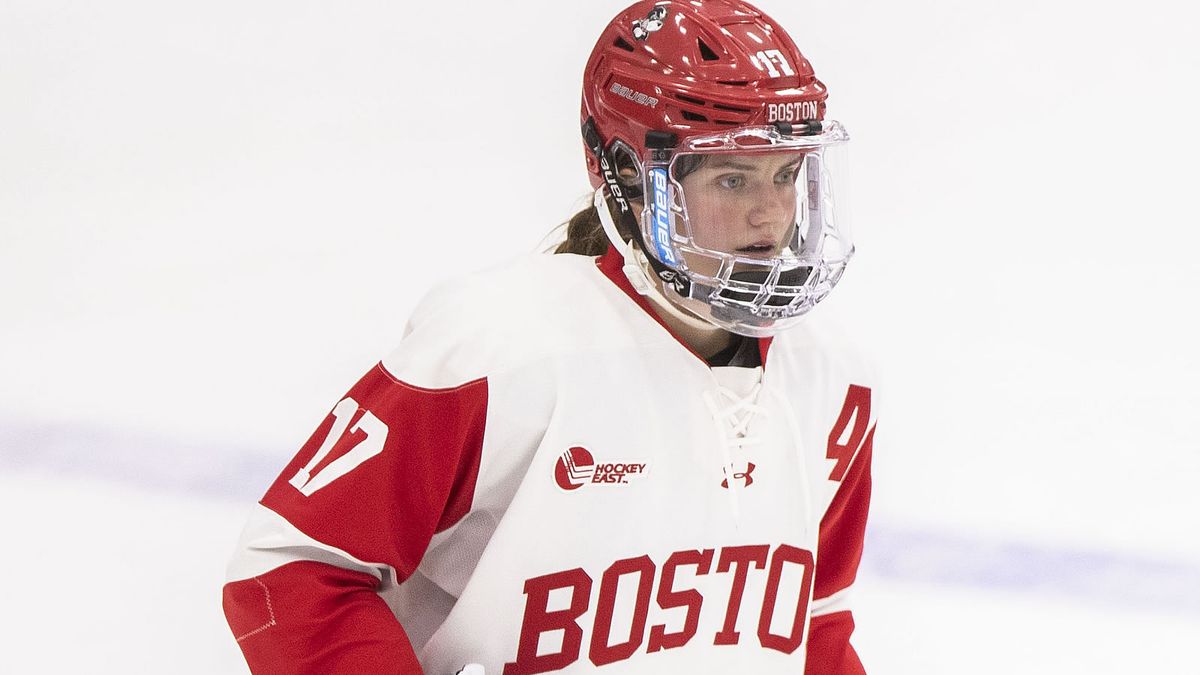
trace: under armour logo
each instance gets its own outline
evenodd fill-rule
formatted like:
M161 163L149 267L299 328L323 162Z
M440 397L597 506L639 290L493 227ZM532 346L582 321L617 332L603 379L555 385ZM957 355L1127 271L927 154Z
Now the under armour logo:
M744 480L743 487L747 487L753 483L752 473L756 465L752 463L747 463L745 472L732 472L732 478L735 480ZM721 487L728 489L729 477L721 482ZM724 471L728 477L731 472L731 467L725 467Z

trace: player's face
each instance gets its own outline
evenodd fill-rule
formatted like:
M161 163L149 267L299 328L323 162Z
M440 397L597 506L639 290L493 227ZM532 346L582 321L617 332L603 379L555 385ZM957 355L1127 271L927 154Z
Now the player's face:
M775 256L788 243L795 220L797 201L796 179L803 157L801 152L789 153L721 154L710 156L695 170L681 180L693 237L697 245L712 250L761 258Z

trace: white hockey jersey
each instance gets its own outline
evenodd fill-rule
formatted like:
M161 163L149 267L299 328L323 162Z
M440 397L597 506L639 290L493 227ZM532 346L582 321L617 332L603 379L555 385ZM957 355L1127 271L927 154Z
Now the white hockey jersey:
M421 303L399 348L359 381L336 406L265 495L242 536L223 595L228 620L254 673L455 673L468 663L481 663L490 675L602 669L608 673L864 672L848 640L854 624L846 601L860 558L870 487L869 464L876 418L870 373L839 337L825 334L816 319L761 345L763 368L711 368L672 335L624 279L618 255L542 255L441 286Z

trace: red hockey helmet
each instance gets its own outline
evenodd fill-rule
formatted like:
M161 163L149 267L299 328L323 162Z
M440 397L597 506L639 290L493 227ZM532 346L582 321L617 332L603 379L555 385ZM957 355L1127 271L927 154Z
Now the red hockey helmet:
M854 251L844 210L846 132L838 122L825 119L826 90L789 36L769 17L748 4L734 0L642 0L622 12L604 29L585 70L581 115L583 137L599 217L611 242L625 257L626 274L641 292L658 292L672 304L712 324L743 335L767 336L789 327L831 292ZM624 227L623 234L604 205L606 189Z
M734 0L644 0L627 8L611 21L598 40L585 69L582 102L581 123L593 120L595 130L606 149L626 147L634 157L644 156L646 132L670 132L681 137L700 133L727 131L739 127L824 119L827 90L789 36L775 21L751 5ZM605 182L596 156L584 143L593 187L598 188ZM621 152L612 153L619 165L626 161Z

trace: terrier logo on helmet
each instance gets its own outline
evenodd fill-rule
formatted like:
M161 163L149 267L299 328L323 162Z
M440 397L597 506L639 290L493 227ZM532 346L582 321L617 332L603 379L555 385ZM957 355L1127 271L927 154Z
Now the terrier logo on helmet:
M649 12L646 18L636 21L633 26L633 36L639 40L646 40L650 34L659 30L663 27L667 13L667 9L661 6L657 6Z

